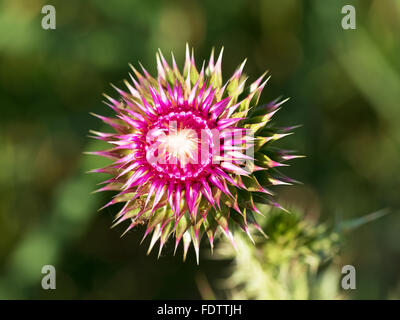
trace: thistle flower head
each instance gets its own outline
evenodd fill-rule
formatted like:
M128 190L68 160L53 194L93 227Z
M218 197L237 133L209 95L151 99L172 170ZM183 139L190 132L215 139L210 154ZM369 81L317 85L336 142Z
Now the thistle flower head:
M343 235L336 226L316 221L315 218L305 217L301 209L291 208L291 215L283 215L274 209L269 211L266 207L268 214L259 221L264 231L268 233L268 240L258 236L254 237L255 245L249 244L241 234L235 234L235 240L239 249L237 254L226 241L220 242L214 255L219 259L229 259L232 263L232 273L227 277L220 280L221 288L228 299L280 300L285 299L336 299L341 297L338 287L340 280L340 269L333 260L337 256L343 244Z
M276 168L284 165L283 162L296 157L287 151L270 148L272 142L289 134L290 128L278 128L270 124L270 119L284 101L275 101L266 105L258 106L259 97L268 79L264 80L265 74L248 86L242 72L245 62L241 64L227 82L223 85L221 69L223 49L215 63L213 51L206 67L204 62L200 72L196 67L193 54L187 46L184 70L180 72L172 54L172 67L168 63L160 51L157 55L157 78L152 77L143 67L141 73L132 67L131 81L125 81L126 89L115 88L120 96L117 100L107 96L107 104L115 113L115 117L111 118L95 115L113 128L113 133L92 132L95 137L111 144L111 149L92 153L110 158L114 161L110 166L92 171L107 173L113 175L99 191L112 190L119 192L106 206L122 202L124 206L116 217L116 224L126 220L130 222L127 231L140 224L146 224L145 237L152 233L149 252L156 242L160 241L159 254L168 238L175 236L175 251L182 239L184 246L184 259L191 243L193 243L198 261L200 239L206 234L212 247L217 230L221 230L234 244L231 229L235 222L251 237L248 226L253 225L260 230L252 213L259 213L254 203L258 202L278 207L268 186L280 184L292 184L292 180L279 173Z

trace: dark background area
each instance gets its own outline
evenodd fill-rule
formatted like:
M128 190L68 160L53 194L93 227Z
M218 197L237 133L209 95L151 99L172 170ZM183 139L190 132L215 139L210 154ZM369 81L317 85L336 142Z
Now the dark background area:
M272 76L261 97L261 102L266 103L280 96L291 97L274 119L281 125L302 125L295 134L281 141L280 146L297 150L308 158L293 161L283 172L305 184L276 190L283 202L303 208L304 212L325 221L354 218L388 207L390 214L347 235L345 247L340 257L344 264L353 264L357 271L357 289L351 293L351 298L400 298L400 221L399 217L400 165L400 0L353 1L245 0L166 1L98 0L79 1L1 0L0 5L0 298L114 299L201 298L195 280L204 275L214 287L218 287L218 279L228 273L229 262L210 259L208 244L203 241L200 266L196 265L192 248L186 263L181 260L181 248L173 258L173 244L169 243L158 261L156 252L146 255L148 240L139 245L143 232L140 228L120 238L124 227L109 228L118 208L110 208L97 214L97 209L106 203L112 194L89 194L104 177L85 173L105 163L96 157L83 155L84 151L99 149L100 144L88 138L88 129L100 130L103 125L88 113L110 113L102 102L102 92L117 96L109 83L120 85L129 72L128 63L137 66L139 60L151 73L156 73L155 52L159 47L167 58L171 49L182 68L186 41L194 48L198 66L208 58L212 47L224 47L223 73L226 80L244 58L248 58L245 71L253 81L267 69ZM44 291L40 286L42 265L53 264L57 271L57 290ZM57 15L57 30L43 30L41 8L46 4L55 5ZM357 15L357 30L343 30L341 8L347 4L355 5Z

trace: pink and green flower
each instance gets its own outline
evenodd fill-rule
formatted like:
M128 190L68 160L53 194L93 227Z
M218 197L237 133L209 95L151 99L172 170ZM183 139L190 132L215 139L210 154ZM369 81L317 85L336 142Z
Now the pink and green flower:
M144 236L152 235L149 251L160 241L159 254L168 238L175 237L175 251L182 239L185 259L189 246L193 243L198 261L200 240L206 234L212 249L217 232L222 231L234 244L232 233L235 224L250 236L250 225L262 231L255 220L255 214L260 214L256 202L280 208L269 188L274 185L291 184L295 181L278 172L277 168L285 165L285 161L298 157L287 151L272 147L273 142L291 133L291 128L278 128L271 123L271 119L284 101L275 101L265 105L258 105L261 93L269 78L265 79L265 74L246 87L247 78L242 73L245 62L240 65L227 82L223 83L221 68L223 49L215 62L213 51L207 65L198 70L192 54L187 46L185 65L181 74L172 54L172 67L168 64L160 51L157 55L157 78L152 77L142 66L142 74L132 66L131 81L125 81L126 89L115 88L120 96L117 100L108 96L106 104L116 113L112 118L94 115L113 128L113 133L91 131L95 138L106 141L112 146L108 149L91 153L113 159L112 164L92 171L111 174L111 178L98 191L112 190L119 193L104 207L123 202L123 207L117 215L115 225L129 220L127 231L138 225L146 225Z

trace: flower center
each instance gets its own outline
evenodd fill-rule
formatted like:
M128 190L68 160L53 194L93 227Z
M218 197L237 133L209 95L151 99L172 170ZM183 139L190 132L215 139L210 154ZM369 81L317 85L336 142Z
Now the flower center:
M161 142L160 148L164 151L163 155L168 158L174 160L174 159L179 160L180 163L184 165L190 160L188 159L194 159L197 150L198 142L196 131L189 129L183 129L179 130L171 128L169 134L160 138Z
M147 143L146 153L146 157L148 161L153 168L159 174L160 178L166 178L170 180L178 180L182 181L198 178L212 162L212 157L213 139L212 132L206 120L199 115L192 111L181 111L179 112L172 112L159 118L152 126L148 132L146 139Z

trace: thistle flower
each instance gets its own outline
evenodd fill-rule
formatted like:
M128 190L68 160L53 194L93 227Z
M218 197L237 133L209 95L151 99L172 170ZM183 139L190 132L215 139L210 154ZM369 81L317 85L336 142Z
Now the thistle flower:
M126 220L130 221L127 231L142 223L147 225L144 237L152 233L149 253L156 242L160 240L159 255L169 236L175 236L175 252L182 239L185 259L189 246L193 243L198 261L200 239L206 233L212 249L217 230L221 230L234 243L231 230L234 223L246 232L251 239L249 226L253 225L260 230L253 213L260 213L254 203L262 203L281 208L275 201L269 186L281 184L290 184L294 181L275 170L286 161L296 157L287 151L272 148L270 143L289 134L292 128L276 128L269 121L284 101L275 101L265 105L258 106L259 97L269 78L263 81L266 73L249 86L245 86L247 78L242 75L245 61L241 64L227 82L223 85L221 68L223 48L215 63L213 50L206 68L204 62L200 72L196 67L193 54L187 46L183 74L179 70L172 53L172 68L159 50L156 56L158 75L154 79L141 65L142 73L132 67L131 82L124 81L127 91L114 87L120 96L118 100L105 95L109 101L105 102L115 113L115 118L94 115L113 128L113 133L91 131L95 138L106 141L112 145L111 149L91 153L115 160L111 165L92 171L111 174L112 176L99 191L112 190L120 192L104 207L123 202L123 207L116 217L115 225Z
M259 208L268 214L259 221L264 230L269 236L268 241L261 236L255 237L256 245L249 245L241 234L234 235L240 253L235 252L226 241L220 242L215 251L215 257L223 260L228 259L232 262L229 276L220 280L222 292L229 299L259 299L263 300L300 299L333 299L344 298L339 289L341 267L334 260L339 258L339 252L343 245L344 238L343 234L337 226L319 222L314 219L306 218L300 209L291 208L291 215L282 215L278 211Z
M232 249L228 241L221 241L215 251L214 258L231 261L229 275L219 280L220 285L215 294L209 288L203 290L208 284L205 277L198 278L199 289L205 299L210 299L210 292L218 299L266 300L311 299L340 299L349 298L344 292L339 290L340 286L341 270L344 264L340 256L340 252L344 247L347 235L352 234L360 227L381 218L390 213L390 209L383 209L358 217L343 221L340 216L335 217L335 222L320 222L315 212L306 212L302 209L291 206L290 215L284 215L275 209L261 205L259 209L266 214L258 220L262 228L270 236L267 240L258 234L254 237L255 245L249 244L241 233L236 233L234 237L238 247L238 252Z

